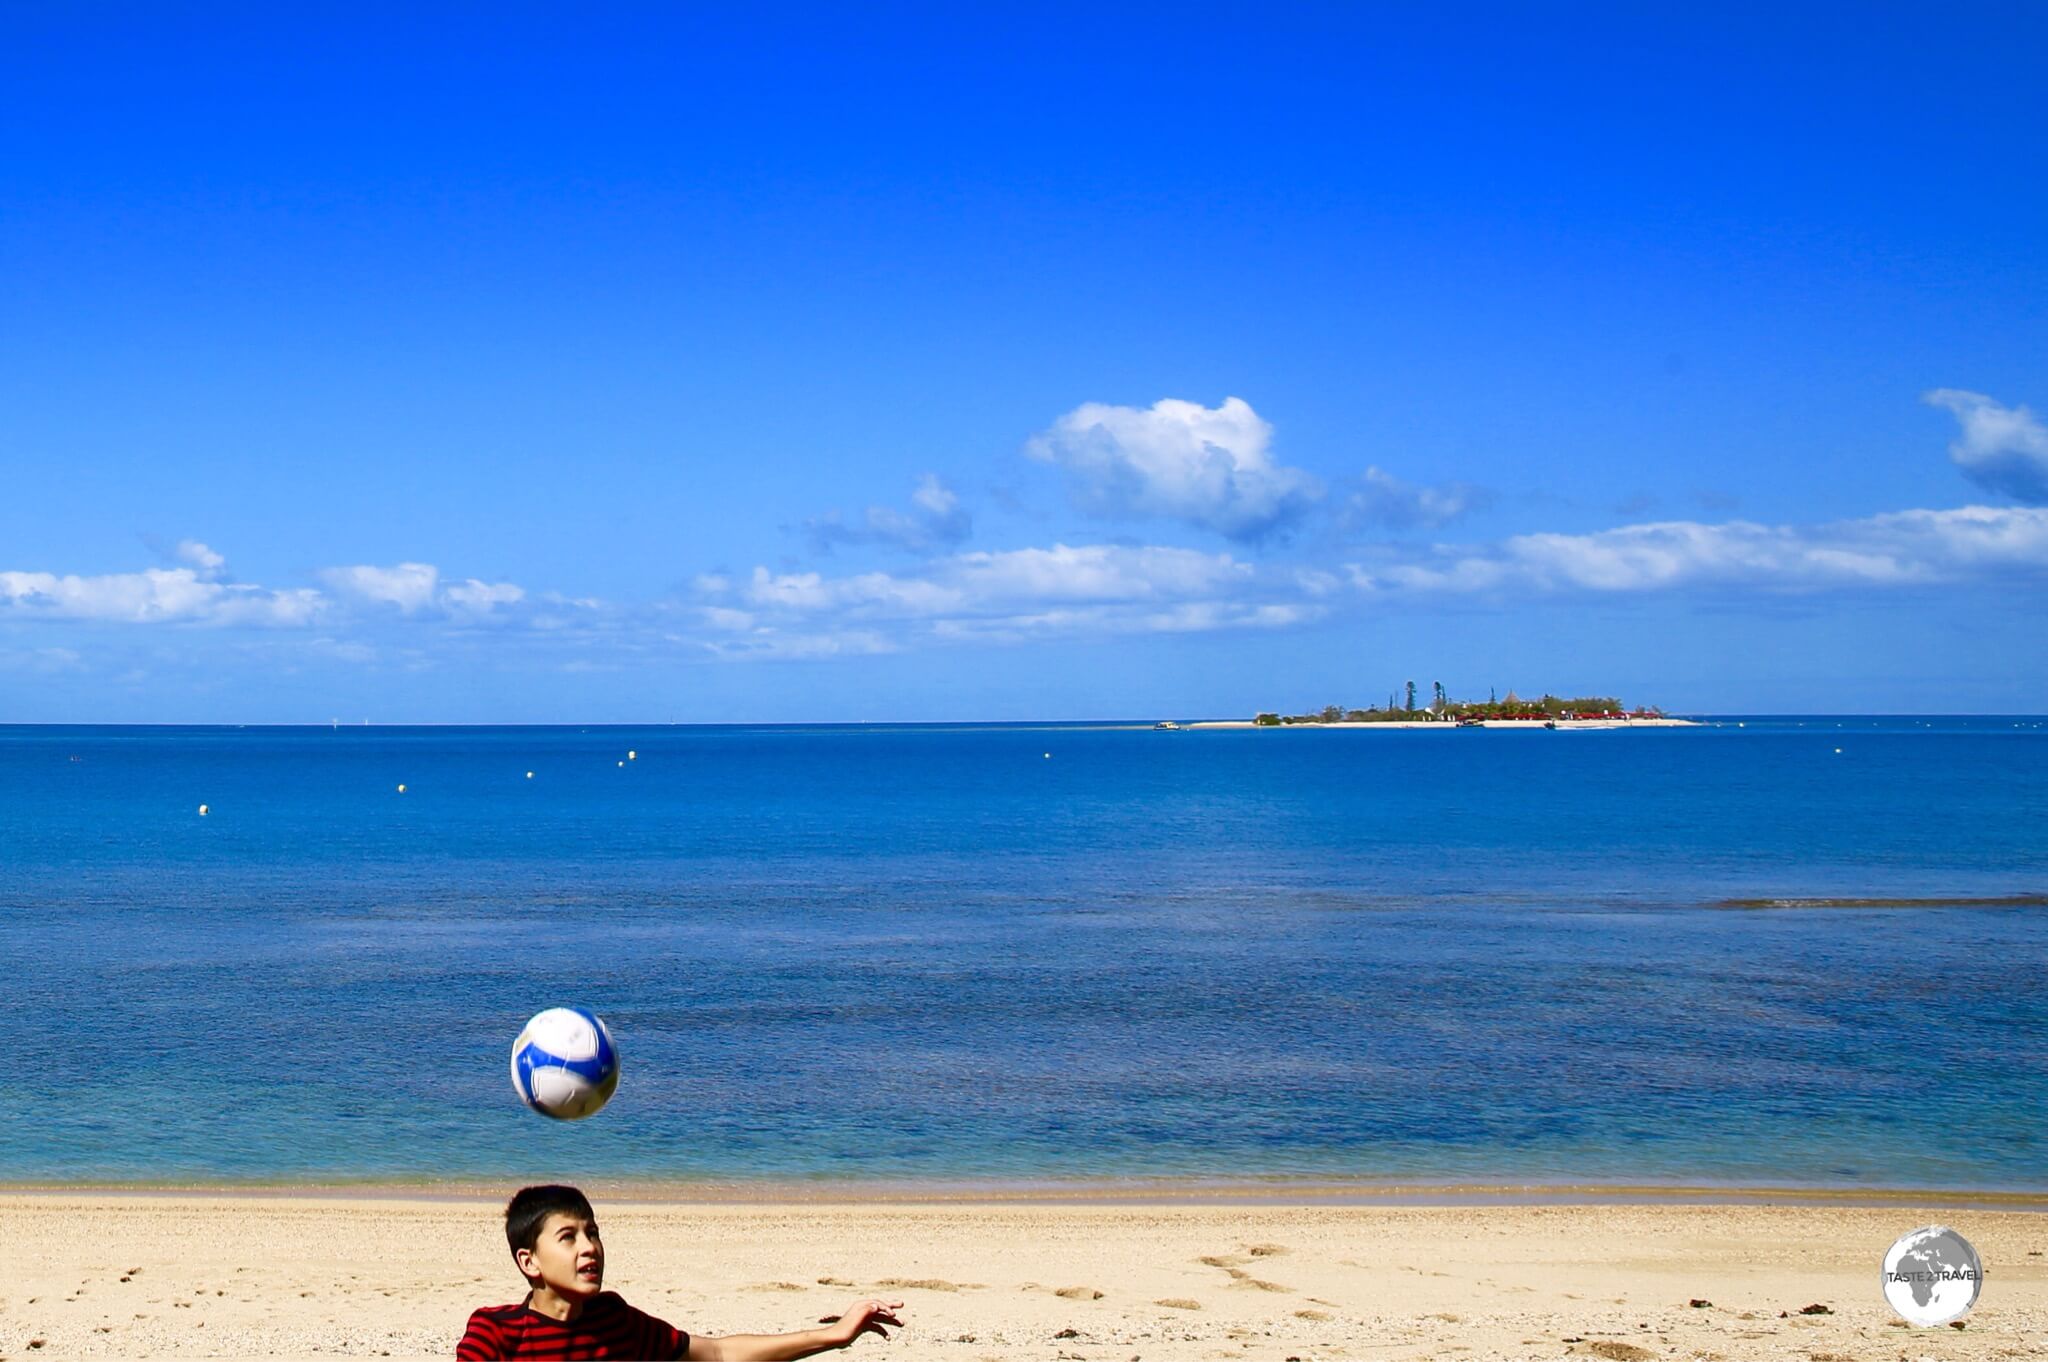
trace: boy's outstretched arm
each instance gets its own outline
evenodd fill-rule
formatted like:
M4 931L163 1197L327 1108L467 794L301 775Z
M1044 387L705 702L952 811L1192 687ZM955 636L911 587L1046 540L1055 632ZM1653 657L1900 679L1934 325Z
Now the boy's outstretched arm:
M685 1356L691 1362L781 1362L848 1346L864 1332L887 1338L886 1326L902 1327L896 1313L903 1303L864 1299L853 1304L841 1315L820 1328L776 1335L732 1335L721 1337L691 1336Z

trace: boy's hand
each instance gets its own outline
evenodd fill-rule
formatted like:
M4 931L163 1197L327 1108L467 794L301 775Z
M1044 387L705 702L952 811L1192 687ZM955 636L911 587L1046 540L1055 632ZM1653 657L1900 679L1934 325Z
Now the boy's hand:
M840 1316L827 1318L823 1321L835 1326L832 1331L840 1347L848 1346L864 1333L873 1333L884 1338L888 1337L885 1326L902 1327L902 1322L894 1312L902 1308L903 1303L868 1299L855 1302Z

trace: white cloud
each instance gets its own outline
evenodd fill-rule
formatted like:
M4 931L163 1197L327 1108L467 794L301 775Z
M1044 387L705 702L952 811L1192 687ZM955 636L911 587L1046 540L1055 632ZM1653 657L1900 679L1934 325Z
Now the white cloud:
M1945 409L1955 416L1961 428L1959 436L1948 448L1952 459L1973 482L2028 505L2048 505L2048 429L2025 405L2009 408L1984 395L1957 389L1937 389L1924 394L1923 401Z
M360 641L339 639L328 637L317 637L306 642L307 650L323 656L331 657L348 662L362 664L377 660L378 654L374 646Z
M1082 635L1209 632L1221 630L1282 628L1320 618L1327 610L1321 605L1215 601L1195 601L1157 607L1126 604L1085 605L1003 615L935 620L930 631L934 639L953 642L1020 643L1062 636Z
M179 541L175 551L178 559L191 565L198 576L205 580L217 580L223 573L226 559L202 542L190 539Z
M1815 526L1769 526L1741 521L1721 523L1659 522L1579 535L1535 534L1512 537L1495 546L1439 548L1419 558L1350 566L1353 583L1371 592L1412 591L1470 594L1501 590L1638 592L1732 585L1787 591L1955 583L1998 575L2048 572L2048 509L1967 507L1950 510L1913 510Z
M955 584L965 599L981 604L1022 600L1147 600L1186 596L1231 589L1251 582L1254 568L1225 554L1208 554L1176 547L1072 546L1057 543L1051 547L959 555L938 566L943 578Z
M834 578L815 572L777 574L757 566L743 594L752 607L798 615L829 613L870 618L934 618L1013 610L1019 602L1123 601L1136 602L1176 599L1238 590L1254 580L1254 568L1227 555L1171 547L1075 546L1056 544L1051 547L961 554L938 560L917 574L867 573Z
M857 524L849 524L837 509L806 521L805 528L814 548L825 553L840 544L882 543L920 554L964 543L972 531L972 515L961 505L958 495L935 475L926 474L913 491L909 513L883 506L868 506Z
M1230 556L1175 547L1056 544L1049 547L960 554L933 561L915 574L866 573L833 578L815 572L778 574L757 567L743 593L751 612L697 607L706 626L748 630L743 646L720 645L721 656L790 655L792 635L810 638L807 655L822 655L831 648L811 627L826 619L888 628L892 647L920 638L948 642L1017 642L1060 635L1283 627L1321 614L1323 606L1282 598L1294 595L1285 579L1269 588L1253 565Z
M706 626L724 632L746 632L755 627L755 616L750 612L715 606L700 607L699 617Z
M1487 490L1461 481L1433 487L1405 482L1373 466L1363 476L1360 487L1346 500L1342 519L1347 526L1379 526L1394 529L1437 528L1490 503L1493 495Z
M461 583L445 587L440 597L450 609L476 614L487 614L497 607L515 605L525 599L525 590L513 583L487 583L475 578L470 578Z
M393 606L406 616L433 612L471 624L499 616L502 607L516 606L527 600L525 589L511 582L490 583L474 577L444 584L437 566L428 563L407 562L391 566L357 565L324 569L317 575L337 595L360 602ZM544 599L548 607L593 608L597 602L573 601L551 593Z
M1334 573L1318 568L1302 568L1295 571L1294 576L1295 583L1304 593L1313 598L1326 597L1342 589L1345 580Z
M897 615L927 615L958 607L961 599L952 590L931 581L879 572L829 579L818 573L771 574L765 567L757 567L743 593L748 602L758 607L774 607L797 613L849 610Z
M0 611L38 618L131 623L183 622L228 625L294 626L310 622L324 605L318 592L308 589L276 591L210 581L192 568L159 569L89 576L0 570Z
M1027 455L1062 468L1077 506L1087 513L1107 517L1165 517L1214 531L1237 541L1256 541L1291 529L1323 495L1318 481L1305 471L1276 464L1269 454L1273 428L1242 400L1231 396L1213 410L1185 400L1163 399L1146 409L1097 403L1081 404L1026 444Z
M370 602L394 605L404 613L411 614L433 603L439 582L439 570L431 564L409 562L390 567L362 565L322 569L318 577L338 594Z
M912 496L913 505L923 514L936 519L943 519L954 516L960 510L958 496L934 474L927 474L920 481Z

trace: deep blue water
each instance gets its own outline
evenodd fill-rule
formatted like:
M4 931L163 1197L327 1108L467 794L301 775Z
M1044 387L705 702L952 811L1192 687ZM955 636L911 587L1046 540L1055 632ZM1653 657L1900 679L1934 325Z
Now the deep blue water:
M2048 906L1731 909L1739 898L1977 897L2048 891L2048 720L1748 718L1693 730L1588 733L1186 732L1103 727L368 729L0 728L0 1015L10 1061L0 1113L0 1180L621 1177L1031 1180L1112 1177L1776 1183L2048 1189ZM593 1120L560 1126L521 1109L505 1075L509 1042L532 1011L573 1002L605 1015L625 1057L619 1096Z

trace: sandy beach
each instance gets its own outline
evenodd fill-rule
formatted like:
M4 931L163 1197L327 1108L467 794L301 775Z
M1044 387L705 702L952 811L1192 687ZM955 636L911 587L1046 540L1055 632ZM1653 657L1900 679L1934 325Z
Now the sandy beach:
M1371 1205L1037 1201L635 1201L596 1197L610 1253L606 1286L685 1329L707 1334L797 1329L867 1293L905 1299L907 1328L889 1341L862 1340L858 1354L976 1359L1343 1358L1789 1358L1823 1362L2048 1356L2048 1215L2037 1209L1971 1209L1965 1204L1668 1204ZM471 1307L519 1299L523 1290L504 1249L497 1198L390 1194L88 1193L58 1191L0 1194L0 1233L10 1247L0 1302L0 1356L449 1356ZM1983 1295L1964 1329L1906 1329L1879 1295L1879 1257L1898 1234L1928 1223L1948 1223L1974 1242L1988 1269Z

